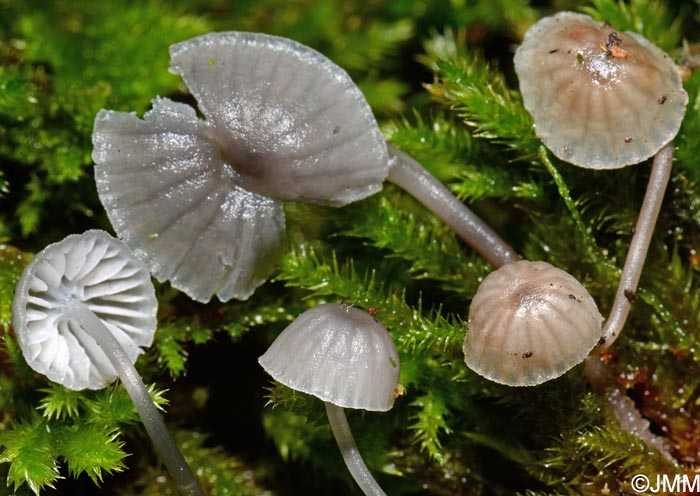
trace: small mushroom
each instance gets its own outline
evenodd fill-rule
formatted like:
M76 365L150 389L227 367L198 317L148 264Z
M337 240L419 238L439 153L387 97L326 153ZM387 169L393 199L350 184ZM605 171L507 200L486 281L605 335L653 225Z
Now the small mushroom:
M584 359L600 339L602 318L593 299L582 285L568 273L545 262L532 262L523 260L505 265L487 276L480 285L470 307L467 333L463 348L466 365L479 374L495 382L512 386L529 386L536 385L560 376Z
M542 19L529 29L516 53L514 60L525 107L533 116L536 133L556 156L563 160L585 168L612 169L640 162L655 155L646 193L626 259L613 305L603 331L602 347L607 348L615 341L624 325L636 293L643 266L670 174L673 156L673 139L680 127L688 100L677 68L669 56L640 35L630 32L620 33L607 23L598 22L586 15L569 12L563 12Z
M143 263L134 257L124 243L99 230L92 230L79 235L72 235L43 249L24 270L15 290L12 322L21 350L31 368L72 390L101 389L119 377L133 402L157 452L165 464L182 495L202 495L201 490L165 425L133 363L144 350L151 345L156 326L157 302L149 274Z
M191 106L158 97L142 120L132 113L101 110L96 117L93 138L97 191L117 234L144 260L159 281L167 280L194 299L205 303L215 294L223 301L248 298L271 273L284 230L283 201L304 201L339 207L378 192L387 177L407 190L447 222L478 251L496 264L517 260L517 254L421 166L397 149L389 151L367 102L345 71L314 50L289 39L257 33L227 32L203 35L171 46L172 71L182 76L206 119L200 119Z
M359 309L342 304L320 304L303 313L286 328L259 359L261 366L277 381L291 388L317 397L324 401L330 425L346 464L353 477L366 495L381 495L385 494L371 474L362 459L347 422L343 408L350 408L374 411L387 411L393 406L399 375L399 357L395 346L387 330L369 314Z
M533 116L536 133L553 153L562 160L587 168L598 169L612 169L643 161L655 154L677 134L688 102L677 67L668 55L637 33L629 32L620 33L607 23L599 22L586 15L572 12L562 12L540 20L527 31L515 55L514 62L525 107Z

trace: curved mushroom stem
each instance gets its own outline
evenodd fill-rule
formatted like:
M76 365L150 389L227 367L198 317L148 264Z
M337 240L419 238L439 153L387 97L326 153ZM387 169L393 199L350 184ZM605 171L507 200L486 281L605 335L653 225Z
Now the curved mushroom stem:
M618 422L620 428L624 431L634 435L649 447L656 450L669 462L675 463L668 446L663 442L663 438L652 433L649 428L650 424L648 420L644 418L632 399L627 396L625 392L613 379L601 360L600 350L594 350L584 362L584 372L594 392L605 399L608 409Z
M347 467L354 479L365 495L386 496L386 494L372 476L363 460L356 444L345 415L343 408L335 405L328 402L324 402L327 414L331 428Z
M102 321L88 308L81 303L71 308L71 312L102 349L115 369L126 390L135 406L145 428L150 437L156 452L167 468L180 494L184 496L203 496L203 493L190 469L169 433L161 416L157 410L140 376L129 358L119 343Z
M499 237L497 233L461 202L439 181L414 159L404 152L388 144L389 153L393 156L390 162L388 179L409 193L452 228L458 235L491 264L497 268L520 259L514 249Z
M655 156L645 196L625 262L617 291L610 314L604 326L602 335L604 341L601 345L602 349L606 349L613 344L619 335L624 325L630 310L632 302L636 299L636 292L644 263L669 179L672 166L673 152L673 140L659 150Z

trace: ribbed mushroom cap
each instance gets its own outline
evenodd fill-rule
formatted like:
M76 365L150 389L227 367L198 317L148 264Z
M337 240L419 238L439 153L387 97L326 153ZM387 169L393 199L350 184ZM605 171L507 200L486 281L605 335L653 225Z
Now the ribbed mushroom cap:
M321 304L303 313L288 326L259 359L261 366L277 381L295 390L314 395L322 400L342 407L378 411L387 411L393 406L399 374L399 357L395 346L387 330L365 311L342 304Z
M74 390L102 388L116 379L117 373L100 347L71 314L71 310L82 305L94 313L113 334L132 362L151 344L156 327L157 302L148 271L142 263L133 256L125 244L102 231L92 230L80 235L72 235L43 249L25 269L18 283L13 303L13 326L21 349L28 363L33 369L54 381Z
M470 307L468 329L463 349L467 366L479 374L495 382L515 386L532 386L560 376L584 359L600 339L602 318L593 299L582 285L568 273L545 262L518 261L501 267L487 276L479 287Z
M388 154L385 142L364 96L346 72L317 51L289 39L258 33L223 32L208 34L171 46L172 72L181 75L212 127L212 137L218 144L225 160L237 173L243 187L274 198L287 201L299 200L339 206L363 198L380 190L388 172Z
M98 193L116 232L147 265L158 281L167 281L197 301L206 302L215 294L223 301L248 298L270 275L284 231L284 213L280 201L297 200L340 206L378 192L388 173L388 152L370 108L358 88L344 71L314 50L287 39L256 33L229 32L208 34L171 46L172 71L182 76L207 120L200 120L191 106L157 97L142 121L135 114L103 110L97 114L93 136L95 172Z
M115 231L148 266L156 279L169 282L197 301L206 302L216 293L223 302L232 298L247 299L274 269L274 260L284 234L284 212L280 202L239 187L236 172L221 159L221 152L211 138L211 125L197 118L193 107L158 97L142 120L129 113L102 110L97 116L93 135L96 185L99 195Z
M608 24L596 21L586 15L569 12L562 12L553 16L543 18L529 29L515 55L515 66L525 107L533 116L536 133L553 153L562 160L587 168L610 169L640 162L652 156L678 133L688 99L676 67L668 55L640 35L630 32L620 33Z

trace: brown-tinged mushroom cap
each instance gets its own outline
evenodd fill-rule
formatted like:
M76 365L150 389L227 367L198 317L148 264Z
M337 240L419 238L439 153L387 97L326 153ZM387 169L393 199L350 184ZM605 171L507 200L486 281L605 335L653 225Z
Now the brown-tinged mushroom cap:
M583 360L600 339L602 318L593 299L582 285L571 275L545 262L519 261L505 265L487 276L479 287L470 307L468 329L463 349L467 366L479 374L496 382L513 386L531 386L558 377Z
M29 365L38 372L70 389L100 389L116 379L117 373L102 349L76 318L76 309L86 308L97 316L117 340L132 363L151 344L156 327L157 302L149 272L141 262L133 256L125 244L102 231L92 230L80 235L72 235L43 249L25 269L17 286L13 303L13 326L21 349Z
M261 366L277 381L295 390L313 395L324 401L342 407L378 411L388 411L393 406L399 374L399 357L395 346L387 330L365 311L342 304L322 304L305 311L281 333L266 352L258 359Z
M676 67L668 55L640 35L632 32L620 33L608 24L596 21L586 15L569 12L562 12L553 16L543 18L528 30L514 60L525 107L533 116L536 133L553 153L561 159L579 166L596 169L613 169L640 162L652 156L678 133L688 99Z

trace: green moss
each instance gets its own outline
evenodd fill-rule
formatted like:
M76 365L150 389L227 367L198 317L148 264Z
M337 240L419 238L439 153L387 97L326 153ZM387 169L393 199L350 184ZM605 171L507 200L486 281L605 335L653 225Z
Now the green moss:
M0 387L0 479L19 494L89 494L170 494L172 487L153 454L126 392L117 383L100 391L71 392L50 383L25 364L11 326L11 301L21 270L44 245L88 228L110 228L95 192L90 156L93 119L101 107L143 113L156 95L188 101L183 83L168 71L168 45L211 30L244 29L288 36L318 49L346 69L368 98L387 140L418 159L527 258L547 260L582 280L605 315L610 306L648 178L649 163L614 171L585 171L557 160L541 144L524 109L512 67L512 48L538 17L563 8L582 9L620 29L638 31L665 49L685 70L689 104L676 144L673 174L636 301L623 335L606 358L608 370L672 447L676 467L620 429L601 399L591 392L579 366L561 378L535 388L510 388L490 383L464 367L462 345L470 301L490 267L418 203L394 186L342 209L286 204L289 235L275 275L246 302L195 304L166 284L158 285L159 325L153 346L136 364L209 494L357 494L331 436L321 402L272 382L255 362L275 336L302 311L320 302L344 302L365 308L374 307L400 349L402 393L391 412L349 414L361 451L389 494L591 494L629 490L630 476L691 470L698 462L700 399L700 211L700 72L696 68L700 27L695 3L594 0L582 7L576 2L536 2L536 8L521 0L282 1L162 0L123 2L0 0Z
M0 244L0 329L5 328L10 325L12 314L12 301L14 297L14 288L19 280L22 271L32 258L30 254L25 253L18 249L9 245L4 244Z

